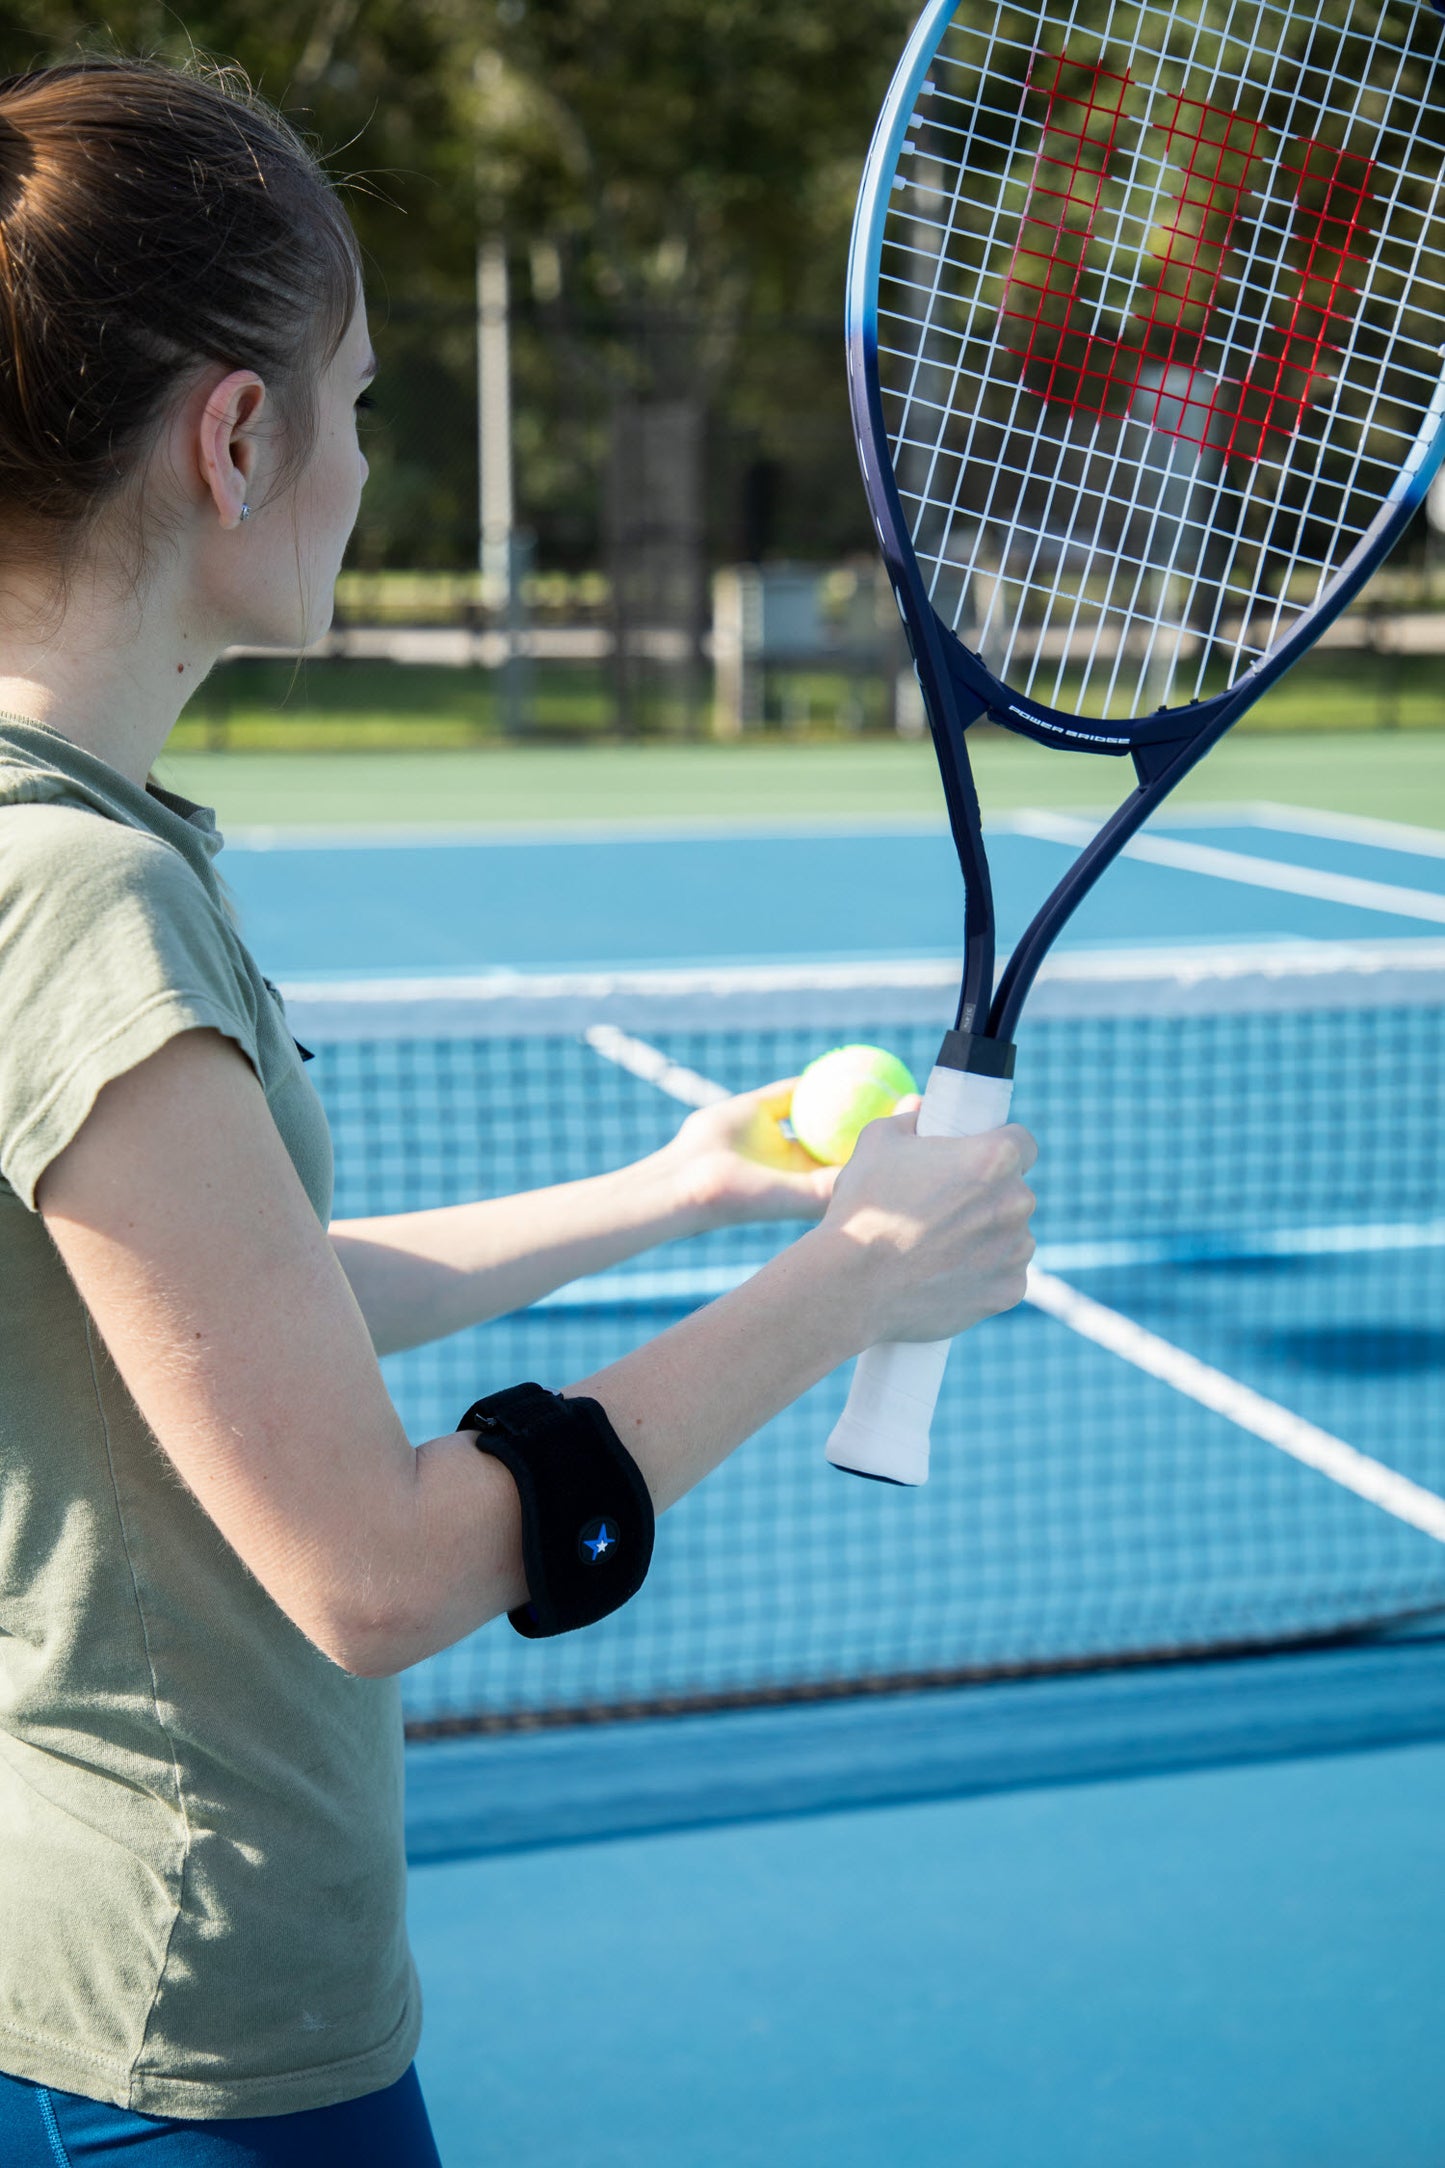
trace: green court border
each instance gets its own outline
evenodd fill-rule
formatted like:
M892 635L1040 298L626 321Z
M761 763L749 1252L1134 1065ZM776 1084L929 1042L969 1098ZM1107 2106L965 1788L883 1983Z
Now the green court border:
M518 823L706 816L712 819L942 813L941 794L930 750L925 744L874 738L854 743L805 743L494 746L435 752L171 753L157 764L159 781L218 810L222 826ZM1220 746L1181 787L1176 804L1273 801L1445 828L1445 733L1331 732L1236 737ZM976 768L986 812L1026 806L1106 808L1133 782L1123 763L1050 752L997 732L976 738Z

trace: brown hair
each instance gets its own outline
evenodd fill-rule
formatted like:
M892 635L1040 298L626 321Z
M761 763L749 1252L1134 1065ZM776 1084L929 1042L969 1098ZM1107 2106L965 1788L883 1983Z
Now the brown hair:
M360 291L361 253L348 217L315 153L237 68L196 60L181 68L145 59L88 57L0 80L0 564L41 565L64 588L97 517L136 481L179 393L208 364L255 368L275 402L282 452L275 493L283 493L310 455L317 425L316 381L341 346ZM130 529L131 571L138 582L151 557L141 487Z

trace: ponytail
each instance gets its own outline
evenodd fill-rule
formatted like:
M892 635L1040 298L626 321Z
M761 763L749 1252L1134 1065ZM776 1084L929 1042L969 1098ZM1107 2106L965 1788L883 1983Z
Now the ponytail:
M182 391L207 365L255 369L274 403L282 447L273 492L282 495L310 456L317 426L316 383L344 340L360 293L360 252L349 218L314 152L239 70L198 61L183 69L147 60L87 58L0 80L0 583L8 567L42 565L64 583L98 515L127 493ZM137 577L148 560L152 536L137 502L130 542Z

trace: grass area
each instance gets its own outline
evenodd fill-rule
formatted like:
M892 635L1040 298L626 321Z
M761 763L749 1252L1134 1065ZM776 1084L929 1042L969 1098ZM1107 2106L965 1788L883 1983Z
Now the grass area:
M548 820L839 815L942 812L942 798L930 746L884 738L811 744L769 739L739 744L493 745L448 752L241 753L169 752L157 767L162 781L218 810L223 824L537 823ZM1445 827L1445 735L1384 731L1371 733L1237 734L1224 742L1181 787L1177 802L1222 802L1264 798ZM1133 780L1128 763L1052 752L999 731L975 738L975 768L986 811L1020 806L1105 807L1126 793Z
M347 570L340 573L336 589L337 612L357 623L455 623L459 613L481 609L498 614L504 599L501 582L473 568L464 570ZM530 571L522 581L527 608L561 619L579 619L600 612L609 603L609 581L599 569L577 573Z
M1344 731L1438 729L1445 725L1445 657L1334 650L1307 656L1238 726L1247 735L1300 729Z
M506 690L501 672L441 665L334 659L304 663L248 659L220 667L194 697L172 740L178 750L320 751L390 747L434 751L492 742L504 734ZM766 721L787 733L852 734L891 731L891 687L882 677L796 671L768 673ZM539 662L528 669L521 697L529 738L561 744L613 736L616 698L606 664ZM663 737L689 734L669 672L643 688L648 734ZM699 689L698 731L711 723L702 703L712 697L706 682Z
M178 751L458 750L497 741L504 729L504 687L500 673L435 665L336 660L303 664L252 659L220 667L195 696L172 741ZM1306 658L1238 727L1242 734L1445 728L1445 672L1439 658L1336 651ZM887 732L889 687L882 677L848 677L824 671L772 671L766 686L767 736L795 741L812 734L849 740L868 732ZM615 722L612 683L605 664L537 663L528 672L524 703L530 741L561 744L607 737ZM666 678L653 698L665 727Z
M221 666L194 696L171 741L178 750L325 751L374 747L425 750L461 748L496 740L503 729L503 687L499 674L476 669L342 660L303 663L246 660ZM528 717L539 735L560 741L601 735L611 726L611 693L598 665L541 665L529 671Z

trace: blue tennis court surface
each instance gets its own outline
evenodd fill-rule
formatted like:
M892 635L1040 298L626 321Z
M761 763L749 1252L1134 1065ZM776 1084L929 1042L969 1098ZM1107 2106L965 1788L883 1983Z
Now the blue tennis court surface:
M255 949L276 979L446 975L494 969L628 968L760 961L781 956L813 960L954 955L961 942L961 897L956 863L945 828L924 822L861 828L590 834L512 839L504 832L372 843L239 836L222 861ZM1153 824L1149 835L1165 843L1200 845L1236 863L1212 869L1130 859L1120 863L1080 911L1065 936L1066 947L1103 948L1235 940L1409 938L1445 925L1445 858L1346 834L1284 832L1257 818ZM1061 837L1024 832L1023 816L994 835L991 847L1002 944L1006 949L1063 870L1088 824L1055 818ZM1281 864L1298 869L1295 892L1259 884ZM1362 881L1380 892L1365 898L1347 884Z
M411 1921L429 2005L420 2065L447 2168L1032 2168L1434 2168L1445 2154L1445 2061L1438 2040L1445 1889L1445 1747L1415 1747L728 1827L413 1869Z
M1389 825L1265 808L1156 823L1069 930L1070 974L1044 985L1021 1034L1018 1112L1040 1131L1040 1259L1082 1319L1033 1301L954 1350L925 1492L847 1483L821 1461L845 1378L826 1380L667 1518L644 1596L591 1633L535 1645L493 1626L407 1675L412 1924L428 2014L420 2064L446 2168L1438 2168L1445 2159L1445 2063L1435 2045L1445 1949L1445 1363L1445 841ZM670 1137L700 1079L734 1089L790 1070L839 1036L884 1038L921 1069L944 1021L962 911L949 839L936 824L390 839L258 838L223 859L257 954L292 994L337 1137L339 1213L399 1210L578 1177ZM385 1368L411 1435L435 1435L488 1382L584 1377L760 1264L776 1238L736 1229L687 1241ZM1006 948L1089 824L1046 812L1013 816L992 844ZM669 970L622 987L602 1033L568 972ZM826 985L835 963L870 967L863 986Z

